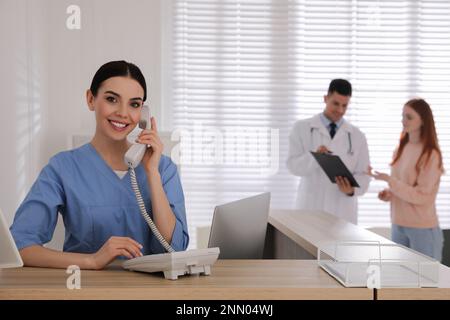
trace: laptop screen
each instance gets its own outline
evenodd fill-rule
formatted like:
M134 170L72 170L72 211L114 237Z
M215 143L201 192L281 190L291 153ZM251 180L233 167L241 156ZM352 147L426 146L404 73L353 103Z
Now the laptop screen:
M23 263L13 238L11 234L5 218L1 210L0 211L0 253L1 251L0 258L0 268L10 268L19 267L23 266Z
M208 247L220 247L220 252L219 259L262 259L263 255L268 218L270 203L270 193L265 193L215 207Z

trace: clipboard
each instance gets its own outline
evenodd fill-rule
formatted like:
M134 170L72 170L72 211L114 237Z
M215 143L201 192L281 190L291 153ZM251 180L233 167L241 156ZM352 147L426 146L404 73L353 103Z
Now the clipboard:
M342 161L339 156L331 154L312 152L311 153L318 163L329 178L332 183L336 183L335 178L338 176L346 177L349 181L352 187L360 187L359 185L351 173Z

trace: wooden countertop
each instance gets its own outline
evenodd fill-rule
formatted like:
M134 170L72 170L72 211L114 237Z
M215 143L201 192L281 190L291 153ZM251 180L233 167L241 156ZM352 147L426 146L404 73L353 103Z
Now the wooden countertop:
M321 269L314 260L218 260L212 269L212 274L208 276L184 276L175 281L163 279L162 273L151 274L126 271L117 266L112 266L106 270L98 271L91 271L81 270L81 289L68 290L66 286L66 281L69 276L64 269L31 268L29 267L0 270L0 299L168 299L220 299L286 299L373 299L373 291L366 288L345 288Z
M381 243L387 243L392 244L393 242L368 230L341 219L331 214L320 211L292 210L283 210L271 209L269 216L268 222L278 230L284 234L315 257L317 257L317 248L321 242L348 241L378 241Z

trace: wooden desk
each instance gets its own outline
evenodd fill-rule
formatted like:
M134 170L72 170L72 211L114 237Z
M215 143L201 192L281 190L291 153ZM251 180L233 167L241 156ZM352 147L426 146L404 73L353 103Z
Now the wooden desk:
M81 290L70 290L66 288L66 281L69 275L62 269L28 268L8 269L0 270L0 299L168 299L225 299L229 300L238 299L348 299L369 300L373 299L373 291L366 288L345 288L317 266L317 262L312 260L307 261L297 260L220 260L212 267L212 276L185 276L176 281L167 280L163 278L162 274L147 274L126 271L117 266L101 271L81 271Z

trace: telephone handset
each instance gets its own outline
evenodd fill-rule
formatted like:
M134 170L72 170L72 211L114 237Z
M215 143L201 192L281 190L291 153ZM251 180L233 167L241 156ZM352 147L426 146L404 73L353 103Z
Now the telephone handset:
M133 144L126 153L124 158L126 166L135 168L139 165L144 155L147 148L146 144ZM144 129L151 129L151 122L150 109L148 105L143 105L141 112L141 115L139 123L139 128Z
M219 248L196 249L187 251L176 252L164 238L159 231L147 212L147 210L140 191L134 169L138 166L144 155L147 148L146 144L133 144L124 156L124 163L128 166L130 175L132 188L134 192L142 215L149 226L152 232L164 248L169 253L149 255L128 260L122 265L126 269L147 272L156 272L160 271L164 272L165 278L175 280L177 279L179 275L201 273L208 275L211 273L210 266L215 263L220 252ZM141 118L138 125L142 129L151 129L150 108L145 104L141 111Z
M128 166L131 180L131 184L137 200L138 204L140 208L140 212L152 231L159 241L168 252L173 252L175 251L167 242L156 227L154 223L147 212L137 181L136 175L134 169L138 166L142 159L147 149L147 145L143 144L133 144L126 153L124 157L124 163ZM139 123L139 127L142 129L150 129L151 127L150 109L149 109L148 105L143 105L141 112L141 117Z

